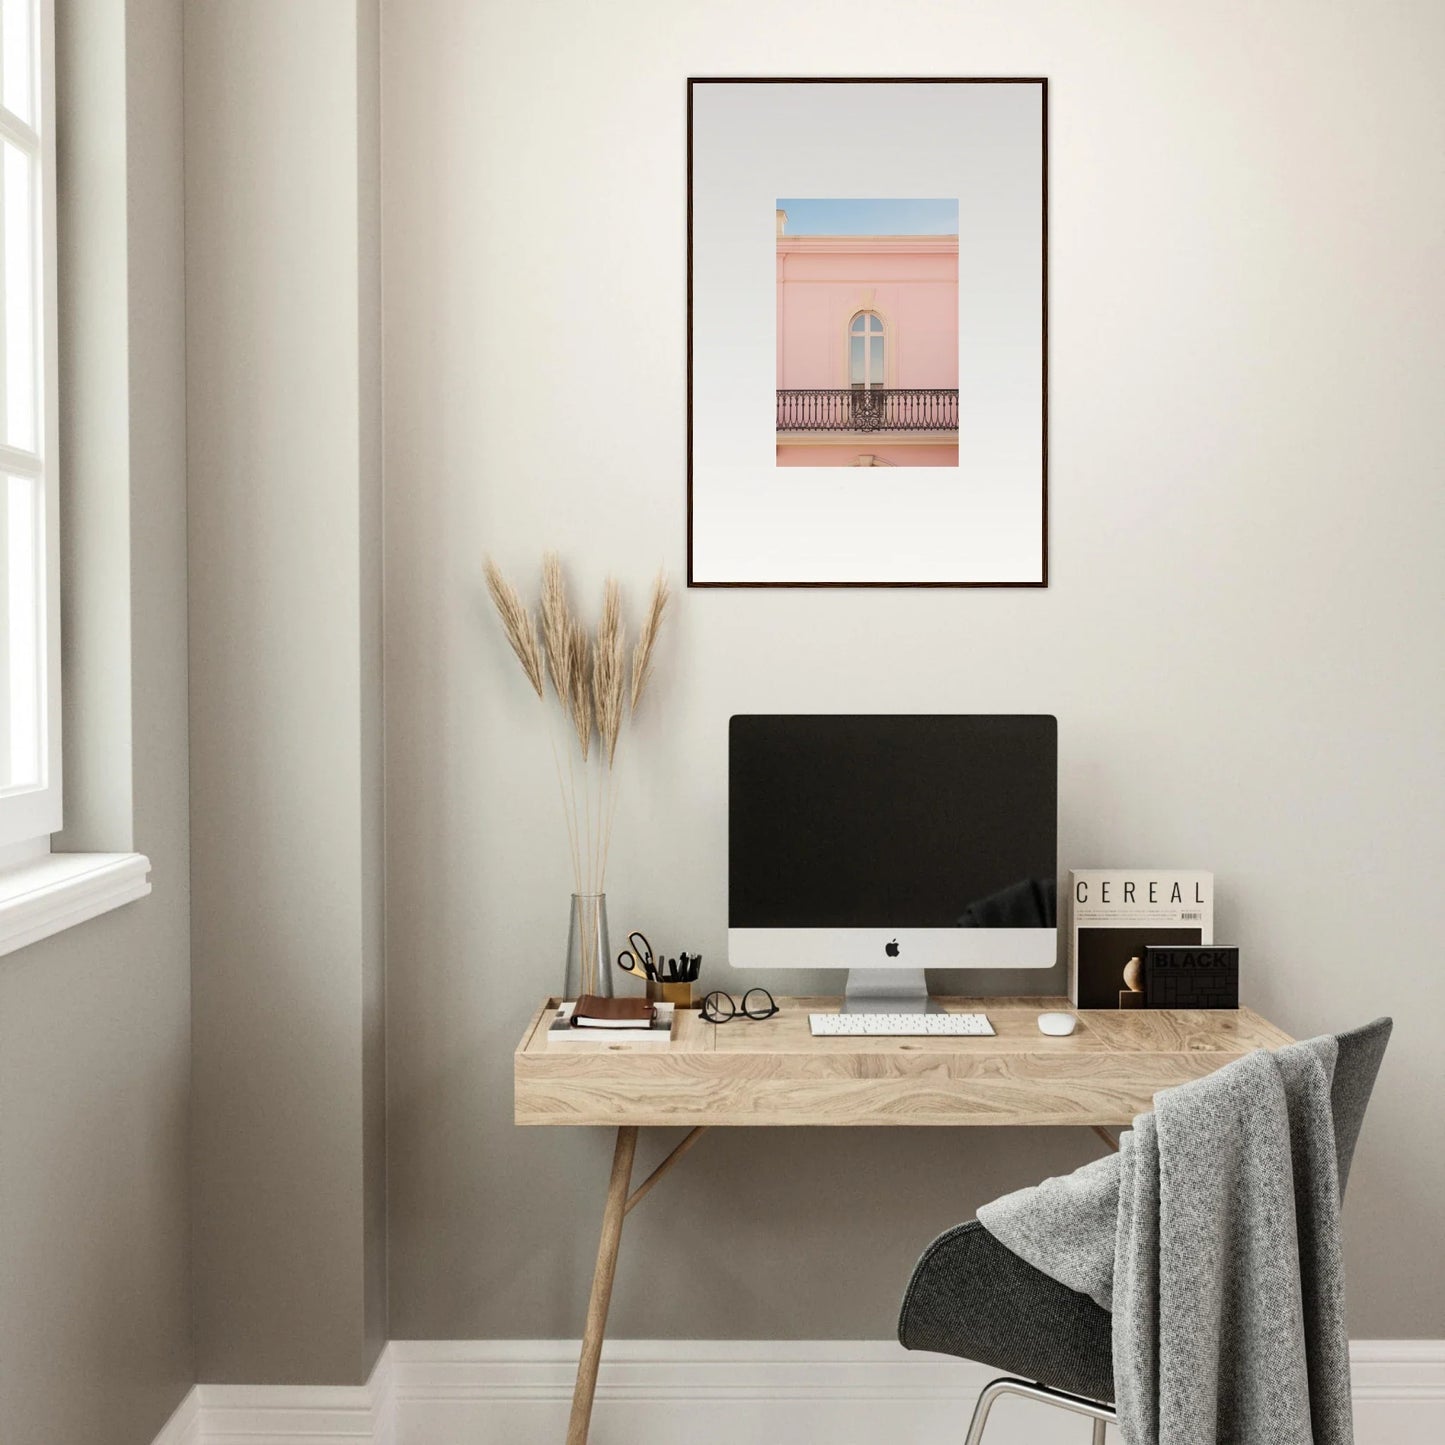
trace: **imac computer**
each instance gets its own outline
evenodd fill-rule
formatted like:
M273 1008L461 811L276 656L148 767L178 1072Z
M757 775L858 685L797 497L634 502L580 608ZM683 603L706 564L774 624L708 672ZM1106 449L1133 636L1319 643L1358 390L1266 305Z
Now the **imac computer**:
M1034 715L736 715L730 720L728 961L741 968L848 968L845 1011L916 1014L929 1010L924 968L1047 968L1056 960L1057 727L1054 717Z

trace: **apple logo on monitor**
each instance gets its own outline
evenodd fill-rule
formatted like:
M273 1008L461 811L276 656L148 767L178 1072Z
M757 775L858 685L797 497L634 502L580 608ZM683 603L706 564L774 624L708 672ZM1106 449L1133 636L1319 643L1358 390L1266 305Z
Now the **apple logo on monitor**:
M896 938L885 944L885 952L888 957L898 957L900 953L900 948Z

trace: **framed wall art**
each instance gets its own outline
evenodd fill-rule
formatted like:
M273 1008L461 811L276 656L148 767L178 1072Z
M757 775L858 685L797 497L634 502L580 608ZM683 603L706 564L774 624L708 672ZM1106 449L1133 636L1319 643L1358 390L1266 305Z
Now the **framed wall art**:
M1044 79L692 79L688 83L688 576L691 586L1043 586L1047 584L1046 336L1047 88Z

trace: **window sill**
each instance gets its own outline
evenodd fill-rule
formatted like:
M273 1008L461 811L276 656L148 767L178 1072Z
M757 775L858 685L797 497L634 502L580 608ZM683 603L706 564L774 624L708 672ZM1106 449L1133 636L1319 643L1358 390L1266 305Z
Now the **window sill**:
M62 853L49 855L0 873L0 956L16 950L151 893L149 858L136 853Z

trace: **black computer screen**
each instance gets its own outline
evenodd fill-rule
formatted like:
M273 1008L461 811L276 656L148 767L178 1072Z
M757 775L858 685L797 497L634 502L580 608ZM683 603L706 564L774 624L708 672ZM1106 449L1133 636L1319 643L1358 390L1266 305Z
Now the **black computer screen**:
M735 928L844 928L1053 927L1056 913L1057 731L1054 717L1023 715L738 715L731 719L729 753L729 926Z

